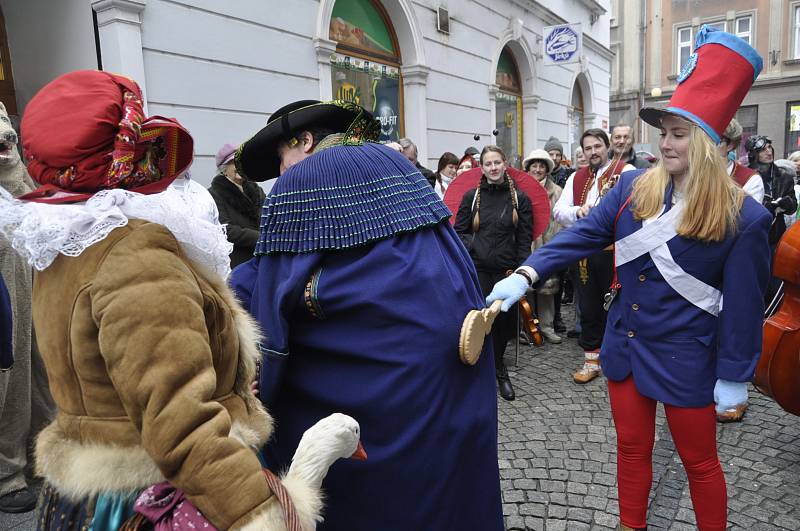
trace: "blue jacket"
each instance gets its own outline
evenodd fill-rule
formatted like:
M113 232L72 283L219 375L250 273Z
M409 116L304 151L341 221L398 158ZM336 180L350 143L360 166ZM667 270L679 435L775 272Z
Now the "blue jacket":
M717 378L744 383L751 380L762 347L763 296L770 274L770 255L767 236L771 221L768 211L748 196L741 207L737 231L718 243L708 243L676 236L667 244L676 263L691 275L723 293L722 310L717 317L689 303L666 282L648 253L621 266L616 270L622 287L610 309L600 357L604 373L611 380L620 381L632 374L638 390L644 395L670 405L686 407L703 407L713 402L713 389ZM630 194L633 182L644 170L623 173L618 183L590 214L559 234L528 258L524 265L531 266L541 278L546 278L568 265L640 229L643 222L635 220L629 205L620 211ZM672 185L665 192L665 210L672 208Z

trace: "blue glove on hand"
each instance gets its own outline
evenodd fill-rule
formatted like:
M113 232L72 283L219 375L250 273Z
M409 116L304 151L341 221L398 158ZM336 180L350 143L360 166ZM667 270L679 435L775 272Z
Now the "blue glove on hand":
M721 413L727 410L731 410L747 402L748 398L748 390L746 382L735 382L718 379L715 385L714 392L714 400L716 404L716 409L717 413Z
M529 287L527 279L519 274L512 274L496 283L491 292L486 299L487 307L496 300L502 300L501 311L505 312L523 296Z

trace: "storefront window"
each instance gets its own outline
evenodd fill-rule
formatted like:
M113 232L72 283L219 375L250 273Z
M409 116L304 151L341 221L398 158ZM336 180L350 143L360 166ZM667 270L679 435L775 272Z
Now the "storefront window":
M506 154L509 164L516 168L521 168L523 139L522 116L522 95L520 78L516 64L511 53L508 48L504 48L499 58L496 76L496 83L500 89L496 97L496 121L495 128L498 132L496 143Z
M4 18L0 10L0 101L5 105L8 115L17 115L17 110L13 79L11 70L10 57Z
M800 101L787 102L787 126L785 146L785 156L787 156L791 153L800 149Z
M338 43L337 52L331 57L333 98L353 102L370 111L381 123L381 141L397 140L403 136L402 103L402 85L400 71L401 60L394 31L382 7L377 1L365 0L338 0L333 8L328 37Z

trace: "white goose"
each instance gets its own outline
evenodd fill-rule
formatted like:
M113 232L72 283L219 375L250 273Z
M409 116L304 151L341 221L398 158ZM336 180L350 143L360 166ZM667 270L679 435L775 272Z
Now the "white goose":
M368 457L360 441L360 426L354 419L341 413L334 413L316 423L304 433L298 445L287 473L281 477L281 483L288 493L294 505L302 531L314 531L317 523L322 521L323 495L321 491L322 482L332 464L340 458L350 458L364 460ZM286 531L287 527L282 506L277 501L276 495L270 503L266 512L242 528L243 531Z

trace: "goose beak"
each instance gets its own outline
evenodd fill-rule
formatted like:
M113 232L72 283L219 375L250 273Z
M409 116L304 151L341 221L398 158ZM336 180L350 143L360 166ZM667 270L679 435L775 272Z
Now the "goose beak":
M367 460L367 454L360 440L359 441L357 447L355 451L349 458L362 461Z

